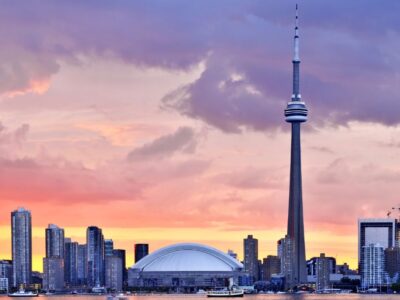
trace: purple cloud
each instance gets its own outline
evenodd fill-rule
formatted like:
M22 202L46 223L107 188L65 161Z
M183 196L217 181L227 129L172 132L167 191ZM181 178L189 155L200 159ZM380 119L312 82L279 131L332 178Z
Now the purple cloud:
M291 57L294 1L233 1L89 1L81 2L59 1L11 1L3 3L0 15L0 37L3 41L0 53L0 93L30 89L35 82L49 80L60 68L60 63L80 63L81 57L97 57L119 60L142 67L158 67L173 70L187 70L204 60L206 68L198 80L167 95L162 104L183 114L203 121L227 132L239 132L244 128L252 130L275 130L283 126L283 109L291 94ZM300 3L301 25L302 93L310 109L310 125L343 124L353 120L394 125L400 122L398 111L400 107L396 91L400 58L398 54L400 21L397 16L400 6L399 1L351 1L339 0L323 1L312 0Z

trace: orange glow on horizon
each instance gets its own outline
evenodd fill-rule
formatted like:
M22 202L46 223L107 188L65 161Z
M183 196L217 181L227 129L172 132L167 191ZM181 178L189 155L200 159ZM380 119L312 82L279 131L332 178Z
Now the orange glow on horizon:
M250 230L251 231L225 231L221 229L205 228L103 228L103 236L108 239L113 239L115 249L126 249L127 267L133 266L134 260L134 243L149 243L151 252L168 245L181 242L195 242L210 245L224 252L230 249L237 253L240 260L243 259L243 239L249 234L253 234L253 236L259 240L259 259L271 255L277 255L276 242L285 234L280 231ZM355 236L336 236L331 232L308 232L306 235L306 247L308 259L314 256L319 256L320 252L325 252L327 256L332 256L336 258L338 265L346 262L355 270L357 263L356 252L357 248ZM33 238L33 270L42 271L42 261L45 251L44 228L34 227L32 232ZM11 249L10 240L10 228L7 226L0 226L0 241L3 245L0 256L4 258L11 258L10 250L6 252L6 249ZM80 243L85 243L86 227L65 227L65 236ZM341 240L341 246L334 241Z

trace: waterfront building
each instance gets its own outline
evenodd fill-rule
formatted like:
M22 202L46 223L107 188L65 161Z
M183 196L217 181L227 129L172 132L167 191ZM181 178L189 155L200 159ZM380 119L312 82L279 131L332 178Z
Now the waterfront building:
M78 250L79 244L76 242L72 242L69 238L69 241L65 243L64 267L65 270L64 275L65 285L68 287L72 287L77 286L79 285L78 278Z
M192 243L184 243L180 244L176 244L162 248L148 255L138 262L128 270L128 287L138 288L166 289L183 292L192 292L200 289L210 289L220 287L226 287L230 277L233 278L235 284L237 284L240 276L246 275L243 271L243 266L240 262L223 252L212 247L204 245Z
M254 238L253 239L253 235L249 235L243 240L244 256L244 267L245 271L249 273L253 280L253 282L257 281L259 278L259 271L258 250L258 240Z
M105 287L110 290L115 291L122 291L123 287L123 277L124 271L122 259L120 257L112 255L109 255L105 257Z
M63 258L64 256L64 229L60 228L56 225L52 224L49 224L45 231L46 247L46 258L55 257Z
M363 261L364 255L363 250L364 252L365 247L371 244L378 244L384 249L394 247L396 243L395 239L396 233L396 219L390 218L386 218L374 219L371 218L367 219L358 219L358 260L359 273L362 274L364 265L365 265Z
M87 279L86 273L87 253L87 249L86 244L81 244L83 245L78 244L77 255L77 285L80 286L86 285Z
M8 278L0 277L0 293L7 293L9 290L9 283Z
M64 259L60 257L47 257L43 259L43 289L50 291L60 291L64 290Z
M262 273L261 279L266 281L270 281L273 274L280 274L281 265L281 261L279 257L278 256L268 255L267 257L263 259L262 268L262 270L261 275Z
M120 258L122 262L123 272L123 284L124 288L127 284L128 276L126 265L126 251L122 249L114 249L113 252L113 256L116 256Z
M398 281L400 276L400 248L398 247L390 247L392 248L387 248L384 250L385 254L385 270L390 278L392 283L394 283Z
M384 251L384 247L379 244L372 244L372 243L366 246L363 246L363 254L362 265L361 280L362 288L366 289L371 288L375 288L380 287L386 283L385 260Z
M41 290L43 286L43 280L44 274L40 272L36 271L32 271L31 276L31 283L30 287L34 289L35 290Z
M287 105L285 112L285 120L291 124L291 151L290 174L289 199L287 238L291 239L291 246L292 254L287 257L289 261L285 262L291 266L284 270L291 273L284 273L287 288L291 288L300 284L307 282L307 275L305 255L304 227L303 214L302 183L301 160L301 150L300 133L301 123L307 121L307 117L308 111L301 97L300 90L300 67L299 44L299 34L297 4L296 6L296 19L294 41L294 56L292 61L293 65L293 90L291 100Z
M43 288L49 291L60 291L64 289L64 229L60 228L56 225L50 223L45 230L45 236L46 256L43 260Z
M317 261L319 257L312 257L311 259L307 260L307 274L313 276L317 274ZM327 256L323 257L329 262L329 273L332 274L336 273L336 259L333 257L325 257Z
M7 291L11 289L12 287L13 274L13 270L12 261L10 260L0 260L0 291Z
M19 208L12 212L11 215L12 257L13 265L13 287L19 288L27 286L31 283L32 263L32 224L30 211L23 208Z
M284 238L280 240L281 254L281 273L285 278L285 283L287 288L289 288L288 283L287 281L291 282L290 279L293 272L292 273L293 264L292 260L293 250L292 251L293 243L293 239L290 237L286 235L285 238Z
M104 286L104 240L102 232L100 228L93 226L87 227L86 241L87 255L86 260L87 258L86 266L87 284L89 287Z
M105 239L104 242L104 250L105 256L111 256L113 255L113 251L114 247L113 240L111 239Z
M331 257L327 257L326 258L325 253L321 253L319 257L316 258L316 264L315 262L316 270L316 289L318 290L322 290L330 288L330 275L332 272L332 259Z
M134 245L135 259L135 263L136 263L143 258L149 254L149 245L144 243L139 243L141 244L136 244Z

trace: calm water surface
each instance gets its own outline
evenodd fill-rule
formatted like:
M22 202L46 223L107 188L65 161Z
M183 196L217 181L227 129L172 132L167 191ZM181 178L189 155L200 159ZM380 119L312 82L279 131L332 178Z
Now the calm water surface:
M400 294L396 295L387 295L383 294L381 295L351 294L331 295L309 294L294 295L286 294L262 294L258 295L246 295L241 299L246 300L319 300L317 299L329 300L400 300ZM135 295L133 296L128 296L129 300L183 300L187 299L192 300L205 300L207 299L206 295ZM46 298L46 300L106 300L107 296L86 296L82 295L78 296L72 296L68 295L62 296L57 296L43 296L28 298L22 298L20 299L38 300ZM12 299L5 296L0 296L4 300L5 298Z

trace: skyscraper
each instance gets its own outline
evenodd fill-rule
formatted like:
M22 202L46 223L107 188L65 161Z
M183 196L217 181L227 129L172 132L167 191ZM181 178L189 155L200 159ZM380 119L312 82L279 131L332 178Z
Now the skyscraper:
M317 260L321 257L312 257L311 259L307 260L307 271L308 275L315 276L316 276L317 272ZM336 273L336 260L334 257L330 257L324 256L324 259L328 260L329 267L329 271L331 274Z
M64 229L60 228L53 224L49 224L45 231L46 243L46 256L43 260L43 288L49 291L58 291L63 290L64 286Z
M114 247L113 240L111 239L105 239L104 242L104 248L105 256L111 256L113 255L113 251Z
M86 242L87 254L87 264L86 268L87 272L87 283L89 287L102 286L104 285L104 240L102 231L99 227L91 226L87 228Z
M23 208L19 208L11 213L12 244L13 277L13 287L17 287L29 285L31 281L32 265L32 232L31 213Z
M11 290L12 284L12 278L13 272L12 261L10 260L0 260L0 291L9 291L10 288Z
M43 289L50 291L62 291L64 288L64 262L63 258L58 257L54 256L55 257L47 257L43 259Z
M322 290L327 289L331 286L329 286L330 282L330 272L331 274L330 266L331 262L330 258L326 257L325 254L326 253L322 253L321 252L320 257L316 258L316 289L318 290Z
M304 225L303 219L302 186L300 129L301 123L307 121L307 116L308 112L304 102L302 102L301 97L299 84L300 78L299 36L297 6L296 4L296 15L294 44L293 71L293 90L292 97L285 110L285 121L291 123L291 152L290 175L289 200L288 223L287 236L291 239L292 249L292 254L289 263L291 268L286 268L291 272L284 274L286 282L288 288L307 282L307 274L305 256Z
M385 261L384 252L384 248L378 243L376 244L372 243L366 246L363 246L363 256L362 265L361 280L361 284L363 289L378 287L386 283Z
M395 247L396 243L395 236L396 238L396 219L390 218L374 219L368 218L370 219L358 219L358 246L359 268L359 274L363 275L363 269L365 265L364 261L364 247L368 246L371 244L378 244L384 249L388 248ZM371 262L373 260L368 260Z
M112 290L117 291L122 291L123 285L123 279L124 271L122 259L119 257L114 255L110 255L105 257L105 287Z
M128 275L126 267L126 251L122 249L114 249L113 252L113 256L116 256L120 258L122 262L123 272L123 281L124 287L127 283L128 277Z
M394 248L389 248L385 249L384 254L385 252L385 270L390 278L393 282L394 284L395 279L399 278L400 272L400 248L398 247L392 247Z
M149 245L147 244L136 244L134 245L135 257L135 263L142 259L144 257L148 255L149 251Z
M64 266L65 273L64 277L65 279L65 283L67 287L77 286L78 284L78 250L79 244L66 239L65 245Z
M64 229L60 228L56 225L52 224L49 224L45 231L46 243L46 258L55 257L63 258L64 256Z
M252 277L253 281L257 281L259 277L259 272L258 251L258 240L254 238L253 239L253 235L248 235L248 237L243 240L244 244L244 268L249 274Z
M281 266L281 262L279 257L278 256L268 255L267 257L263 259L261 276L262 278L261 279L266 281L270 281L272 275L275 274L280 274Z
M288 279L292 274L293 262L292 263L293 249L293 239L286 235L285 238L281 239L279 245L281 257L281 275L285 275L285 282L286 288L290 288L289 284Z
M84 245L78 245L77 254L77 284L80 285L86 285L87 279L87 272L86 268L87 260L86 255L87 257L87 249L86 244L82 244Z

